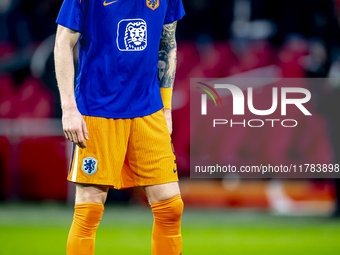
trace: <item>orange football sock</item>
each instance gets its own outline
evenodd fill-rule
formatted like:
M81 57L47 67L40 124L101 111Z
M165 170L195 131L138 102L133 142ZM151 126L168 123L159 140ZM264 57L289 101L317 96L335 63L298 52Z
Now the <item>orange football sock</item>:
M97 203L83 203L81 204L76 204L75 209L73 221L69 234L67 244L67 255L93 255L95 246L95 234L104 211L104 205Z
M170 199L151 204L152 209L154 217L154 221L152 239L152 255L180 255L182 252L181 220L183 209L183 202L180 195L178 195Z

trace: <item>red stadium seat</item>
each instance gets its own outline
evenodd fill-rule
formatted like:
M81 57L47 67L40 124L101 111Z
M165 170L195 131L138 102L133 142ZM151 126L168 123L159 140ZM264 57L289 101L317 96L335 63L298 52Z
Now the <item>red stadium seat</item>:
M32 77L27 77L24 81L20 88L17 95L17 103L15 106L16 117L21 118L46 118L52 116L53 102L52 96L50 91L44 87L44 85L38 80Z
M9 170L10 152L10 144L7 138L2 136L0 136L0 200L7 197L9 189L9 185L10 181L9 182L10 174Z
M279 65L282 70L282 73L283 77L292 78L301 78L305 77L305 71L302 65L302 57L308 55L307 43L305 41L297 39L293 39L285 43L281 50L278 54L279 60Z
M15 91L14 87L13 82L10 76L0 76L0 118L12 118L14 117L13 106L14 106L16 97L15 96Z
M21 198L25 200L44 200L48 199L57 200L66 200L67 196L67 180L66 182L68 164L66 154L66 141L64 137L60 136L61 137L31 137L23 138L20 147L20 188Z
M233 52L230 45L226 40L222 42L218 42L207 44L201 47L201 62L200 64L203 70L203 74L205 78L220 78L227 77L230 73L231 68L237 64L238 62L236 55Z
M25 79L22 85L18 88L15 87L12 80L10 76L2 76L0 79L0 118L46 118L52 116L53 106L53 98L51 92L38 80L32 77L29 77Z
M239 60L240 64L240 68L242 72L274 64L276 61L275 54L273 54L273 51L270 45L267 41L254 41L246 48Z

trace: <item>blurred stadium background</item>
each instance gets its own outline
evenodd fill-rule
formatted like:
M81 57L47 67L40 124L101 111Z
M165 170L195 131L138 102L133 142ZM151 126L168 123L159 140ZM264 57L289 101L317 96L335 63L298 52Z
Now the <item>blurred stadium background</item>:
M250 77L278 77L282 78L323 77L340 78L340 0L183 0L187 14L178 26L178 63L173 102L173 141L177 157L183 199L186 207L182 222L185 254L338 254L340 249L339 237L340 233L339 209L340 185L339 180L308 179L243 179L231 178L207 180L189 179L189 90L190 78L218 78L231 76ZM73 213L74 186L67 183L66 178L71 144L64 138L61 125L61 111L53 64L53 51L56 26L55 22L62 0L0 0L0 255L33 254L65 254L66 239ZM252 136L248 131L242 133L230 150L238 162L246 160L248 164L255 163L259 152L264 148L273 148L266 158L266 162L288 163L297 159L301 162L340 163L340 89L338 82L328 86L311 88L313 97L313 119L294 133L274 132L274 136L288 142L275 144L270 140ZM96 254L150 254L150 246L152 215L143 193L139 188L121 191L110 190L108 205L98 233ZM258 89L254 100L269 100L263 89Z

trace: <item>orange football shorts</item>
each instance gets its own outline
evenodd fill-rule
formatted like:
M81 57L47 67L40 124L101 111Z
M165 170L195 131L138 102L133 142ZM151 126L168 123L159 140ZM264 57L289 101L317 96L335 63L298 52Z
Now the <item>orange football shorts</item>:
M171 139L163 112L163 109L153 114L142 117L127 119L117 119L87 116L83 116L86 123L89 134L89 140L86 140L87 148L83 149L74 144L73 149L68 180L77 183L81 183L103 185L108 185L117 189L121 189L138 186L146 186L174 182L178 181L176 161Z

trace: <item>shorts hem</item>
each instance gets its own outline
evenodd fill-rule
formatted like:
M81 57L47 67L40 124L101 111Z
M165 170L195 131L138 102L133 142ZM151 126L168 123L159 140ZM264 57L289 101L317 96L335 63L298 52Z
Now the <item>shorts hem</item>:
M91 184L95 185L108 186L111 188L113 188L119 190L131 188L136 187L141 187L157 185L169 183L178 182L179 181L178 177L177 179L167 180L160 181L156 181L145 183L141 183L134 185L128 186L124 186L118 187L112 184L113 183L108 183L102 182L104 183L99 182L81 181L73 181L68 179L68 181L73 183L80 184Z

